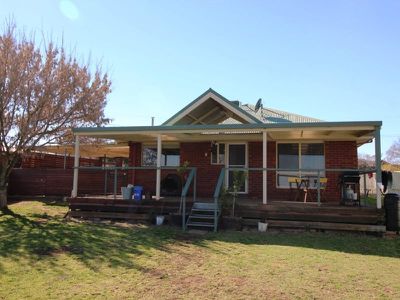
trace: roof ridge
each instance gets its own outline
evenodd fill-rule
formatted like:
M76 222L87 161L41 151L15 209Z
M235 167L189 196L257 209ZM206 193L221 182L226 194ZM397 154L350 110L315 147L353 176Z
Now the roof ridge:
M279 118L287 121L296 123L307 122L323 122L323 120L316 118L286 111L270 107L263 107L263 112L268 111L273 114L280 115ZM242 107L246 107L249 109L249 113L251 113L260 118L260 114L254 110L254 106L255 105L246 103L241 105ZM268 120L263 120L264 123Z
M289 112L282 110L270 107L265 107L262 109L266 109L279 112L280 113L293 115L306 118L312 119L320 121L324 121L323 120L313 117L303 115L295 113Z

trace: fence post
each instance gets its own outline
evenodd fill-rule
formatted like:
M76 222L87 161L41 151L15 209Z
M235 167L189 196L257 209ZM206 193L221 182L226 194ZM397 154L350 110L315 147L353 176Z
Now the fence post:
M193 191L193 202L197 201L196 200L196 193L197 193L196 189L197 173L197 169L195 169L194 172L194 176Z
M318 206L322 205L321 204L321 200L320 197L321 199L320 188L320 171L318 168L318 172L317 187L317 196Z
M214 200L214 232L217 232L218 221L217 217L218 218L217 212L218 206L218 197L215 197Z
M367 206L367 190L366 177L366 173L363 174L364 184L364 205Z
M118 171L115 167L114 170L114 200L116 200L117 186L117 173Z
M105 174L104 183L104 194L106 197L107 193L108 177L108 172L106 168L105 170Z
M186 219L186 197L183 196L182 199L182 230L185 231L186 229L186 223L185 225Z

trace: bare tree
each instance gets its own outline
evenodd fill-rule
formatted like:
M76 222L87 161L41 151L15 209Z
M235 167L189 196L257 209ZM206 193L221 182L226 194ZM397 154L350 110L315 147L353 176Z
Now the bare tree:
M63 46L57 46L52 42L42 43L40 47L35 44L34 36L29 38L23 33L17 34L15 25L11 23L5 26L5 30L0 36L0 200L0 208L7 206L7 189L10 173L16 162L20 153L26 153L38 146L42 146L48 143L59 142L71 135L70 127L83 126L97 126L108 123L109 119L105 118L104 111L107 96L111 91L111 83L107 74L102 72L99 67L91 73L89 63L81 63L71 55L67 54Z
M358 164L359 168L366 168L375 167L375 156L373 155L368 154L364 153L359 153L358 156Z
M400 164L400 138L392 144L388 150L387 150L385 159L390 163L393 164Z

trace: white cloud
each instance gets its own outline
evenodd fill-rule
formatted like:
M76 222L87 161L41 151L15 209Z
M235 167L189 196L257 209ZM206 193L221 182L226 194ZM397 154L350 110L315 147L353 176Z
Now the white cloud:
M72 1L68 0L61 0L59 3L59 8L62 14L69 19L73 21L79 18L79 11L77 7Z

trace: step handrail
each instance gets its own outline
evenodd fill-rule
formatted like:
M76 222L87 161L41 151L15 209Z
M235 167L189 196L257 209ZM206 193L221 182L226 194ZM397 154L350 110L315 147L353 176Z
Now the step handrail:
M224 180L225 176L225 168L222 168L219 175L217 183L215 189L213 197L214 197L214 232L216 232L218 227L218 210L219 204L218 202L223 185Z
M193 167L190 171L187 179L184 186L183 186L181 194L181 201L179 211L182 215L182 229L186 231L186 197L192 182L193 182L193 203L196 199L196 180L197 168Z

